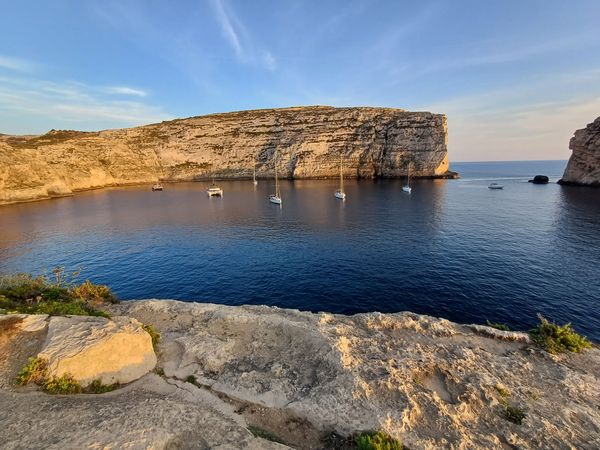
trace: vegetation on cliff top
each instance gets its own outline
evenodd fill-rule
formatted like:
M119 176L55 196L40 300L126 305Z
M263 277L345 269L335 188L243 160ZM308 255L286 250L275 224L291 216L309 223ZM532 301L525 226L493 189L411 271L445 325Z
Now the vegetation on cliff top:
M107 313L98 309L101 304L116 303L117 299L107 286L94 284L88 280L80 284L75 284L79 271L67 275L62 267L55 267L52 272L52 277L45 274L35 277L29 274L19 273L12 275L0 275L0 313L12 312L30 314L69 315L83 315L109 317Z
M561 326L555 323L549 321L541 315L538 315L540 322L537 326L529 331L529 333L534 343L549 352L555 354L567 351L576 352L578 353L587 348L591 348L591 343L586 337L579 334L572 329L571 322Z

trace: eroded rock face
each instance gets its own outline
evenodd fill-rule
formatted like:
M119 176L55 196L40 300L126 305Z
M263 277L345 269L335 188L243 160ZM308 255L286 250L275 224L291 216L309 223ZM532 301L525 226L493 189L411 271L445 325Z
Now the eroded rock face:
M167 301L139 301L116 305L118 311L157 326L163 335L161 363L167 377L185 379L191 375L201 384L222 395L281 411L306 420L323 431L334 430L339 433L351 433L358 430L383 429L412 448L425 449L450 448L484 449L517 447L523 449L552 448L598 448L600 444L600 390L600 351L595 348L581 355L551 356L532 346L526 334L500 331L481 326L463 326L441 319L409 313L387 314L374 313L351 316L312 313L257 306L235 307ZM510 422L502 416L504 402L524 410L527 415L521 426ZM503 389L510 394L505 397L499 392Z
M600 116L595 121L587 125L587 127L576 131L570 141L569 148L573 151L562 178L558 183L570 185L582 185L600 187Z
M38 356L48 361L49 374L55 376L69 374L84 387L99 378L103 384L128 383L141 377L154 368L156 360L150 335L143 330L142 326L137 320L124 317L116 317L111 320L98 317L76 316L67 317L50 317L46 341Z
M396 177L406 175L410 163L411 176L420 177L448 176L447 128L445 115L423 112L409 112L398 109L377 108L297 107L293 108L247 111L180 119L142 127L94 132L52 131L45 135L32 137L0 135L0 204L69 194L75 191L106 186L139 183L153 183L159 180L196 180L214 175L220 178L252 177L255 162L258 177L273 177L275 163L281 177L296 178L333 177L339 176L340 155L344 155L344 173L346 177Z

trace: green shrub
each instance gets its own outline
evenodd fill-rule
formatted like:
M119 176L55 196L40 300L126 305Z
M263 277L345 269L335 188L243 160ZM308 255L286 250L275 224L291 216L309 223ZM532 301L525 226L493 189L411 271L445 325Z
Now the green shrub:
M526 414L522 409L508 405L505 405L504 410L504 418L509 421L519 425L521 425L526 416Z
M22 368L17 377L17 383L21 385L25 385L29 383L34 383L41 387L46 392L52 394L66 394L81 393L82 389L79 383L69 374L65 374L60 377L50 377L48 374L48 366L47 361L41 358L35 357L29 359L28 363Z
M31 382L41 386L43 385L47 377L47 361L43 359L35 357L31 357L26 365L22 368L17 377L17 383L21 385L25 385Z
M541 315L538 315L540 322L536 328L530 330L529 333L534 343L549 352L554 354L567 351L576 352L580 352L585 349L591 347L591 344L587 338L579 334L572 329L571 322L561 326L546 319Z
M100 379L92 380L92 383L86 388L86 392L94 393L95 394L99 394L109 392L114 390L119 387L118 383L107 385L103 384Z
M160 333L151 325L143 325L143 329L151 336L152 342L153 347L156 352L158 345L158 344L160 340Z
M83 284L77 285L73 283L79 272L66 275L62 267L55 267L52 279L46 275L42 275L35 277L29 274L18 273L11 275L0 275L0 309L9 312L15 312L29 314L69 315L84 315L110 317L107 313L95 308L100 304L117 302L116 298L106 286L93 284L87 279Z
M387 434L381 431L376 432L364 432L355 436L355 442L358 450L401 450L405 448L399 440L393 438Z
M486 325L493 328L504 331L510 331L510 329L508 325L501 323L497 323L491 322L488 320L486 320Z
M195 376L194 375L190 375L186 378L186 382L190 383L195 385L197 382L197 380Z
M60 377L52 377L46 380L43 386L44 391L51 394L76 394L82 392L82 388L80 384L69 374L65 374Z
M510 394L509 390L500 385L495 385L497 386L494 386L496 390L500 395L502 397L505 399L509 397L510 395Z

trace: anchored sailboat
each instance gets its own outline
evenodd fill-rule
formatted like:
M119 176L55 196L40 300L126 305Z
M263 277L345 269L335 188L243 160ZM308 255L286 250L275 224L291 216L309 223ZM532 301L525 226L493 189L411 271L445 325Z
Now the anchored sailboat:
M334 196L339 199L344 200L345 200L346 196L346 193L344 192L343 177L343 155L341 155L340 162L340 188L335 191Z
M408 166L406 185L405 184L402 188L403 191L408 193L410 194L412 190L410 186L410 162Z
M268 200L272 203L277 204L281 206L282 204L281 194L280 193L277 172L277 153L275 149L274 161L275 171L275 193L270 195Z
M256 179L256 161L254 162L253 177L253 183L255 186L259 183L258 182Z

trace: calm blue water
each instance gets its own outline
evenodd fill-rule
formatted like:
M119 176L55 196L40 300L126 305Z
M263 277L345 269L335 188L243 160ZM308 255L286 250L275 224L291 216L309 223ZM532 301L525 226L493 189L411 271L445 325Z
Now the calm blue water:
M283 182L283 209L267 202L271 183L262 180L256 190L249 181L223 182L225 198L206 198L204 183L167 184L165 192L151 192L148 186L91 191L69 198L0 207L0 272L26 271L35 272L61 264L70 270L83 267L82 277L110 285L122 299L158 297L232 304L266 304L307 310L346 313L408 310L445 317L460 322L503 321L520 330L535 324L538 311L557 321L573 321L579 330L600 341L600 190L559 186L554 183L562 174L566 161L498 163L457 163L451 167L462 174L462 180L414 181L412 196L401 192L401 180L353 181L346 182L347 202L334 199L335 180ZM551 184L538 186L526 182L537 173L551 176ZM506 185L502 192L486 189L491 180Z

